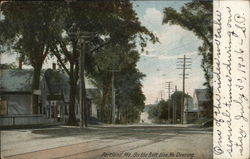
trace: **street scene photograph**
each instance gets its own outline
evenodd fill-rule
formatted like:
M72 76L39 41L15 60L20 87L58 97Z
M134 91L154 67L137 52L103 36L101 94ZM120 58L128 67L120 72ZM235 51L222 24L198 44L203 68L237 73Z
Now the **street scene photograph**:
M84 1L72 0L50 1L0 1L0 159L155 159L213 159L213 0L181 0L152 1L106 0Z

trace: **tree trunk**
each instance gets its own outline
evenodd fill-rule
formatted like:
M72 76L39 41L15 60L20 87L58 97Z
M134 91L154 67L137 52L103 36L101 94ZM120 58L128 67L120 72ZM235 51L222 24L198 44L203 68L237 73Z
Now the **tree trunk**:
M120 107L118 105L117 112L117 117L116 122L120 123Z
M85 55L86 49L85 51L86 45L84 41L82 44L81 42L81 49L79 65L78 65L80 69L80 90L81 98L80 96L81 101L79 102L83 105L80 105L81 109L80 107L81 112L80 110L81 115L80 115L82 119L81 118L82 122L84 121L85 128L86 127L88 127L88 106L86 102L86 93L85 80L84 76L85 77L84 73L85 71ZM82 114L84 116L84 120L82 116ZM82 124L81 126L83 126ZM78 71L77 72L78 74Z
M86 102L86 89L84 75L84 70L83 72L83 76L81 77L82 81L82 88L79 89L82 89L82 95L83 107L83 111L82 109L84 116L84 126L87 127L88 127L88 106Z
M70 97L69 112L69 118L67 124L68 125L74 126L78 126L78 121L77 123L75 112L75 106L76 90L76 82L74 81L75 80L71 78L70 81Z
M32 104L31 102L32 112L34 114L38 114L38 108L39 96L38 94L34 94L35 92L33 91L38 90L39 90L40 80L40 76L42 65L37 65L39 66L34 67L33 77L32 84L32 91L31 100Z
M103 92L101 104L100 106L101 106L100 110L101 110L100 114L101 112L100 116L101 114L101 120L104 121L105 119L105 109L104 111L105 107L106 103L107 105L107 101L109 93L108 94L109 90L109 87L108 86L104 86L103 88Z

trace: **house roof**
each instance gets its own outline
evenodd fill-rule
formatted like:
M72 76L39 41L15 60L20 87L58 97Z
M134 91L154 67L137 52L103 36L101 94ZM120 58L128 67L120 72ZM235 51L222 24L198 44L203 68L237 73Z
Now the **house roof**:
M47 69L44 74L44 76L48 85L50 85L51 89L52 89L57 92L59 88L63 86L64 88L62 89L68 89L69 87L69 79L68 75L64 72L59 71L57 70ZM96 89L88 78L85 77L85 88L88 89ZM79 80L78 82L78 88L79 86Z
M67 90L69 89L68 76L67 78L66 74L62 73L62 72L57 70L47 69L44 74L43 81L44 79L47 84L48 88L51 95L54 94L58 94L58 93L60 94L62 90Z
M31 92L32 75L33 71L34 70L0 70L0 91L3 92Z
M205 102L210 101L209 90L207 89L195 89L194 94L194 98L196 95L197 100L200 102Z
M0 70L0 92L9 93L20 92L31 93L33 70L31 69L25 69L21 70L18 69L14 70ZM46 83L48 82L52 94L58 94L60 90L64 92L63 93L66 99L64 100L69 100L69 82L68 84L69 79L66 73L64 73L57 71L58 73L56 77L49 75L49 78L45 78L49 74L46 74L47 70L42 70L40 80L47 79ZM91 84L90 80L85 77L85 87L88 94L89 94L90 89L97 89ZM54 69L49 73L55 73ZM78 84L78 88L79 90L79 86Z

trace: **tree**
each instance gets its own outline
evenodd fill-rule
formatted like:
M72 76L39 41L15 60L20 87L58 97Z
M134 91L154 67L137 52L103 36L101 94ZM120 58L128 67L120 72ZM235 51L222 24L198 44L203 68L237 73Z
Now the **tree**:
M142 91L142 87L141 80L145 75L140 72L136 68L132 66L131 68L127 68L126 70L122 70L117 76L116 84L117 92L117 97L116 95L117 103L116 101L118 112L118 117L123 117L123 121L127 123L128 122L135 122L139 121L139 116L142 111L143 111L145 104L144 102L146 98L145 97ZM117 119L120 120L122 119Z
M159 110L158 104L154 105L148 105L147 108L148 106L148 111L147 111L149 115L149 119L155 119L159 118L160 111Z
M179 25L185 29L189 30L195 33L196 36L202 40L203 40L203 44L198 49L203 58L201 64L201 66L204 72L204 74L206 81L204 84L210 91L210 95L212 100L212 82L213 74L212 70L213 66L213 46L212 42L213 34L213 21L212 23L213 15L213 2L210 0L211 1L195 0L191 1L193 2L188 2L182 7L180 12L178 12L172 8L171 7L167 8L164 9L164 13L163 24L178 25Z
M133 9L132 4L128 1L105 1L83 2L73 1L75 2L23 2L21 3L13 1L6 2L0 7L5 19L1 23L1 40L16 50L20 55L20 59L31 65L34 69L32 88L33 91L39 89L40 74L44 60L51 51L57 58L62 67L69 76L70 91L69 119L68 124L73 125L77 125L75 114L75 106L76 88L79 77L79 63L78 59L80 52L80 40L77 34L80 32L90 32L95 34L88 41L87 47L89 48L84 51L85 60L85 64L82 64L83 68L91 62L91 54L95 53L101 48L111 44L127 44L139 39L142 50L146 45L148 38L153 42L157 42L157 38L149 31L141 25ZM38 96L34 94L32 96L32 108L34 114L38 113Z
M118 70L118 72L115 72L115 81L116 99L116 103L118 110L118 117L119 122L128 122L128 116L131 115L131 123L137 120L139 116L139 112L143 111L145 97L142 92L141 88L142 86L140 80L145 76L136 68L136 64L139 59L139 54L135 49L134 51L135 45L133 44L125 44L121 45L117 44L115 45L110 45L102 49L102 51L94 56L94 61L93 65L88 66L93 69L89 74L90 77L94 79L94 83L102 92L100 95L100 99L97 100L97 104L100 106L101 112L101 118L103 121L110 122L111 118L111 81L112 75L111 70Z
M49 48L48 44L50 43L51 39L50 39L53 34L54 30L51 30L53 23L57 16L56 12L54 10L55 6L48 3L40 2L22 2L10 1L6 2L1 5L1 10L5 18L0 22L0 32L1 41L4 45L8 45L21 55L20 56L21 62L24 61L32 66L34 70L33 73L32 88L32 92L39 89L40 79L40 75L43 64L45 59L49 53ZM33 114L38 114L38 95L32 94L32 108Z
M50 44L53 52L64 69L68 74L70 78L70 94L69 117L68 125L77 125L75 114L75 105L76 87L79 76L79 62L78 60L80 52L79 38L78 33L92 33L92 36L88 39L88 43L83 53L85 58L84 64L80 64L87 70L85 70L88 74L92 74L93 68L87 66L92 62L93 62L91 57L94 53L98 53L101 48L113 46L118 43L121 44L126 44L135 40L137 36L140 36L142 49L146 45L146 41L143 36L149 37L153 42L157 41L153 34L146 29L145 27L141 26L135 13L132 8L132 4L127 1L95 1L93 2L82 2L60 3L61 17L56 23L61 24L54 28L59 33L64 32L53 37L54 42ZM69 68L67 68L67 64L69 64ZM104 90L103 93L108 92ZM95 68L98 67L91 65Z
M159 122L166 121L168 118L168 108L170 105L170 118L173 118L173 112L172 108L173 102L176 110L176 119L181 119L181 107L182 91L177 91L173 93L170 98L172 99L170 100L168 99L167 101L163 100L159 101L155 106L151 107L150 108L148 112L151 119L154 118L155 120L155 122ZM185 98L190 98L191 96L187 94L185 94Z

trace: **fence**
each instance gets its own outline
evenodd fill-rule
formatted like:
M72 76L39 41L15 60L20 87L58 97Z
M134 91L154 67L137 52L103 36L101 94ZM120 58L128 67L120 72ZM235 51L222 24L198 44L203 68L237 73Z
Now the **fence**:
M0 118L0 126L8 126L21 125L25 125L42 124L54 122L50 119L48 119L42 115L28 115L30 114L24 115L20 115L16 114L14 115L1 115Z

